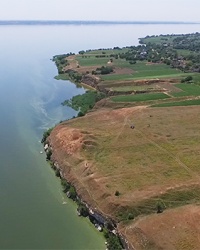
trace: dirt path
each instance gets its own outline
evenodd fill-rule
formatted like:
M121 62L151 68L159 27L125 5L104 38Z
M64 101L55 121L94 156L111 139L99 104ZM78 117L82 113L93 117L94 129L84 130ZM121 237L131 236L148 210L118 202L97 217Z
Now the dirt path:
M120 136L123 132L125 128L126 124L127 125L130 127L132 124L131 120L128 118L136 112L138 112L142 110L143 109L147 108L149 106L136 106L138 107L128 108L133 110L134 111L129 114L127 114L127 112L125 110L127 110L125 107L125 109L122 109L122 114L124 117L124 121L122 126L119 132L116 137L113 141L113 145L114 143L115 145L118 140ZM126 112L123 113L123 110Z

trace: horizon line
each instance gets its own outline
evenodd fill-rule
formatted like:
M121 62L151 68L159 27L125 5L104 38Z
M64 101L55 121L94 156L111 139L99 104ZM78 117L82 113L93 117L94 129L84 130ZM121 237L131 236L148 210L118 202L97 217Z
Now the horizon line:
M0 25L31 25L42 24L47 25L60 24L58 25L65 24L74 24L78 25L85 24L200 24L200 22L194 21L150 21L127 21L114 20L116 21L106 20L0 20Z

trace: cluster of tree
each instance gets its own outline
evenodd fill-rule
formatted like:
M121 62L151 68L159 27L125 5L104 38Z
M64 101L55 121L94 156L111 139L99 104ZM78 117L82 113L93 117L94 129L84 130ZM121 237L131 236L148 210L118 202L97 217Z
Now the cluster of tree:
M78 203L78 206L77 211L79 212L80 216L87 217L89 215L89 211L87 207L85 207L87 206L82 203Z
M94 71L92 71L92 74L99 74L104 75L105 74L109 74L113 72L113 67L111 66L103 66L100 68L98 68Z
M193 81L193 77L192 76L188 76L181 80L182 83L191 83Z
M97 58L101 58L110 57L110 55L102 54L94 56Z
M122 244L119 237L116 235L112 233L110 233L108 229L104 228L103 231L104 237L106 238L107 244L107 249L112 250L122 250L123 248Z
M77 83L80 83L82 79L83 75L82 77L82 74L81 74L76 71L69 69L71 70L66 70L64 73L68 74L69 78L73 81Z
M70 53L59 55L55 55L52 60L54 61L56 65L58 70L58 74L62 74L64 73L63 68L64 67L69 65L69 63L67 59L67 57L72 56L70 55L75 55L75 54L70 52Z
M76 54L71 52L70 53L59 55L57 55L53 56L53 60L52 58L53 61L60 60L64 59L72 55L74 55Z
M120 58L119 57L119 55L117 54L110 54L110 57L112 57L116 59Z
M86 52L83 50L82 50L78 52L81 56L82 55Z
M87 91L87 92L81 95L77 95L73 97L72 98L72 99L64 101L62 104L62 105L66 105L70 107L71 107L77 111L79 111L78 116L83 116L90 110L94 107L95 103L99 101L104 98L105 98L106 95L104 93L95 91Z
M176 49L181 49L193 51L197 52L200 51L200 33L195 33L193 34L188 34L179 36L173 39L173 47Z

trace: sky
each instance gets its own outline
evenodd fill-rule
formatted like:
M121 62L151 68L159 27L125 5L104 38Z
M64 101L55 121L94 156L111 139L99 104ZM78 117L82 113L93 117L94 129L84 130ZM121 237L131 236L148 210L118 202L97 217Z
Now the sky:
M0 20L91 20L114 21L175 21L196 22L200 22L200 17L199 13L200 7L200 0L0 0Z

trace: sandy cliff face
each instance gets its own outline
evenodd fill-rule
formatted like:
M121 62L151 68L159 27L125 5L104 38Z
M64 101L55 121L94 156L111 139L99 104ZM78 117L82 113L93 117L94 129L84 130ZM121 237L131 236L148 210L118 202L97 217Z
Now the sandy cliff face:
M86 136L81 130L70 127L69 123L66 127L64 122L63 124L56 126L48 139L48 141L52 149L52 161L56 163L60 170L64 178L74 185L80 197L92 207L97 209L99 211L105 216L112 217L112 213L118 205L117 203L113 202L113 200L98 180L100 176L93 163L86 160L83 156L81 152L87 145L92 142L88 139L88 133Z

